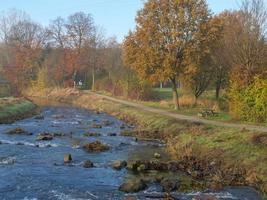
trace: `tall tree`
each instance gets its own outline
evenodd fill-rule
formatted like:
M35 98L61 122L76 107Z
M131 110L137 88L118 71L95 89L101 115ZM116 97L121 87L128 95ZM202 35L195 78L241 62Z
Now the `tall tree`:
M130 33L126 38L124 44L124 58L126 65L137 71L140 76L144 78L148 78L153 81L165 79L165 80L169 79L173 86L173 98L175 109L179 109L179 104L177 86L177 80L185 70L192 50L201 38L195 36L200 32L200 27L208 22L210 17L210 13L205 0L148 0L145 4L143 9L138 12L136 19L137 26L135 31Z

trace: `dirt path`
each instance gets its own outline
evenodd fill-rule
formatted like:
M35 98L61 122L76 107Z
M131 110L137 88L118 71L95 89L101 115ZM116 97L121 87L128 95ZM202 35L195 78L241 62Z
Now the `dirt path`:
M88 91L88 93L93 94L99 97L112 101L119 103L137 108L141 110L142 110L154 113L159 114L170 117L180 120L185 120L191 122L195 122L212 125L226 127L244 129L244 128L253 131L267 132L267 127L261 126L252 125L244 124L231 123L216 121L198 118L198 117L184 115L176 113L173 113L162 109L156 108L151 107L136 103L107 96L91 92Z

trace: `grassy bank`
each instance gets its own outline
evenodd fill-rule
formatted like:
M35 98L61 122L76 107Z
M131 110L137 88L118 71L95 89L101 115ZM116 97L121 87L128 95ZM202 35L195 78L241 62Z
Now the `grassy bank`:
M23 98L19 98L9 97L7 98L0 98L0 123L11 123L15 121L31 115L34 111L36 109L36 105L34 104L30 101Z
M167 149L174 159L186 163L184 169L187 173L200 180L204 179L207 187L218 187L221 185L250 185L260 190L266 194L267 192L267 133L252 132L247 130L242 130L231 128L218 127L186 122L177 120L167 117L147 112L99 98L89 94L83 93L69 89L70 90L54 90L49 92L48 99L56 100L88 109L92 109L106 112L119 118L138 125L137 131L125 133L126 134L144 138L150 138L164 140L167 144ZM41 94L36 95L41 96Z

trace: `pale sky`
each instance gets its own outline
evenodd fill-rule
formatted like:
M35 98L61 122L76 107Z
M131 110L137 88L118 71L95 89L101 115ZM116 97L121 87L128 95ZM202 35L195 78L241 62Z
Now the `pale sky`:
M54 19L59 16L66 17L69 15L79 11L82 11L86 13L91 13L95 21L95 23L104 29L107 36L116 36L120 42L126 34L127 34L129 30L134 28L135 24L134 20L136 13L143 5L143 0L0 0L0 11L5 12L12 9L22 10L29 14L33 20L44 25L48 25L51 19ZM208 3L212 12L217 13L226 9L234 9L238 7L238 0L207 0Z

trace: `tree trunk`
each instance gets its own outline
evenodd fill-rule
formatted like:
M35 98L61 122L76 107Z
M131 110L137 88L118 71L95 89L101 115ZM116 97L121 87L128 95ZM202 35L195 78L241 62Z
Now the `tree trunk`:
M163 82L160 82L160 87L162 90L163 86Z
M93 66L92 75L92 89L91 87L92 91L95 91L95 70Z
M198 96L195 95L194 107L196 107L198 102Z
M221 85L222 84L218 83L216 85L216 100L219 100L220 94Z
M173 97L173 101L175 110L176 110L180 109L179 102L179 98L177 89L177 85L176 78L172 78L170 79L172 83L173 88L172 86Z

